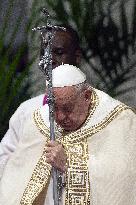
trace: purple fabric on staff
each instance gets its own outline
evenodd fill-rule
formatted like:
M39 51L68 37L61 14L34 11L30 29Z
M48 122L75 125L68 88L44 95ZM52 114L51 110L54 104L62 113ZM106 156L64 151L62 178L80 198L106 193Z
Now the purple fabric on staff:
M46 93L43 99L43 105L47 104L47 96Z

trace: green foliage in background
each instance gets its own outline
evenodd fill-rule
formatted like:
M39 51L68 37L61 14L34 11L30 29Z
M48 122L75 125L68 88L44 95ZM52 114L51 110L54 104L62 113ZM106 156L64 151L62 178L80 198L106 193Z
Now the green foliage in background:
M87 72L91 73L93 71L97 77L94 86L108 93L113 96L118 96L136 88L131 86L128 88L119 89L119 86L136 77L134 70L136 63L136 56L135 58L136 50L135 44L136 34L136 0L134 0L134 4L131 21L128 27L128 18L125 5L130 1L124 0L120 1L116 0L57 0L33 0L29 2L29 9L28 6L28 1L14 0L8 0L9 2L6 8L0 31L0 114L0 138L2 138L8 127L8 122L11 116L21 102L29 98L31 94L29 91L30 83L28 80L30 69L35 61L39 51L39 39L37 39L38 34L31 31L33 26L37 26L44 25L45 20L41 14L40 16L40 11L44 6L48 9L52 16L53 22L59 24L66 24L70 25L75 29L76 29L80 37L81 46L83 54L84 62L88 65ZM9 21L11 20L11 16L16 2L18 5L22 2L26 2L26 13L24 15L24 8L14 23L9 43L5 47L6 36L9 31ZM16 40L16 37L20 31L21 22L27 13L26 19L26 23L24 31L24 35L26 38L23 43L14 49L13 45ZM118 26L114 20L113 15L116 9L120 24ZM24 69L20 71L20 66L21 59L24 59L26 64ZM0 6L1 12L3 9L2 4L0 0Z
M136 63L136 50L135 46L136 32L136 0L134 0L134 5L132 15L132 19L129 23L131 28L129 30L128 22L128 18L125 6L130 1L122 0L123 1L111 0L108 1L104 0L64 0L46 0L47 6L53 15L53 19L58 23L68 24L74 27L77 31L79 33L83 55L85 61L89 66L90 71L93 70L97 76L97 80L94 85L99 89L103 90L115 97L128 92L131 90L136 88L136 86L131 86L128 88L119 89L119 87L128 81L136 77L134 70ZM120 25L117 26L113 17L113 14L119 16ZM95 61L91 59L95 59Z
M29 92L30 82L28 81L30 69L37 56L37 48L34 47L35 35L32 31L32 26L39 24L40 18L36 18L37 13L39 13L39 2L35 1L32 3L30 11L28 16L26 18L23 7L18 18L14 22L12 32L9 29L9 24L12 23L11 20L16 2L19 6L19 2L14 0L10 0L6 7L3 19L1 23L0 36L0 140L4 135L4 134L8 128L9 119L14 112L20 104L22 102L29 98L30 98L31 93ZM21 45L13 46L16 45L16 38L19 33L21 29L21 24L25 16L26 22L24 29L24 34L25 38L23 43ZM5 45L7 35L10 31L10 35L11 33L9 44ZM0 2L0 9L2 12L2 2ZM33 50L33 54L28 56L28 52L32 53ZM23 61L25 64L21 71ZM28 40L30 45L33 45L28 47Z

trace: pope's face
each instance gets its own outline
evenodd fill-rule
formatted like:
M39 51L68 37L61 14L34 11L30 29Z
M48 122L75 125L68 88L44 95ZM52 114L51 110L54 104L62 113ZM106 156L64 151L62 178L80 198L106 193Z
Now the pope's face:
M88 110L90 102L86 96L84 90L82 93L78 93L80 92L76 90L74 86L72 86L70 87L58 88L54 88L55 106L55 120L57 124L67 131L72 131L76 130L82 125L86 118L88 114Z
M55 35L52 42L52 61L53 69L58 66L62 64L67 64L78 65L80 62L80 52L79 50L75 50L75 48L72 44L71 37L69 33L64 31L57 31L55 34Z

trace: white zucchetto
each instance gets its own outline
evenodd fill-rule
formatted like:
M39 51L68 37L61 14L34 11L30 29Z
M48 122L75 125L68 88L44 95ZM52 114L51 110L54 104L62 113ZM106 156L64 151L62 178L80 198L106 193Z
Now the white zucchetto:
M86 76L80 69L75 66L67 64L64 64L59 66L54 69L53 68L52 75L52 81L53 87L60 87L71 86L76 85L82 83L86 81Z

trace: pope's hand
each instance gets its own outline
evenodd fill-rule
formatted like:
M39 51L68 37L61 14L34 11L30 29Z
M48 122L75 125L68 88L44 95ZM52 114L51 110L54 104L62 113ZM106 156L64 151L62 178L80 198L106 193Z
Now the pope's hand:
M66 165L67 158L66 153L62 145L57 142L53 141L51 141L47 143L46 146L45 150L46 152L46 159L47 163L51 164L53 166L62 172L65 172L67 168Z

